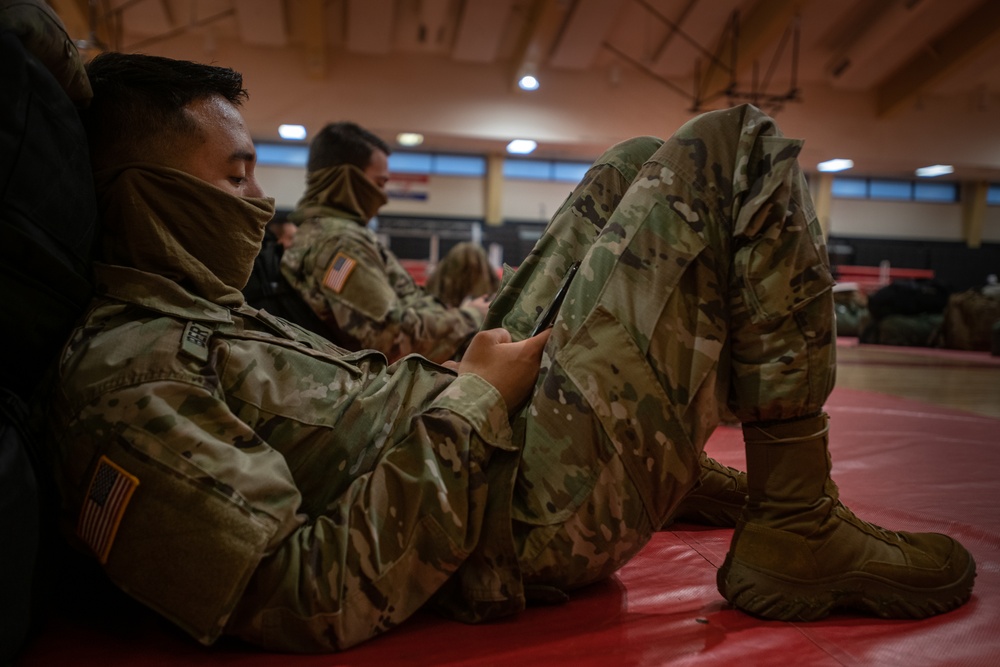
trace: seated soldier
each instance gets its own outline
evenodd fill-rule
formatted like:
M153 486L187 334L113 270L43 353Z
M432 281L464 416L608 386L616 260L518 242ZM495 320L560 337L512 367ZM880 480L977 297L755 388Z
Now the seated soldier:
M307 169L307 189L291 217L301 225L294 241L282 258L282 273L328 328L331 340L350 350L369 348L383 352L391 362L412 352L438 362L459 357L482 322L488 303L480 294L457 307L448 307L419 287L390 250L384 246L366 225L387 201L385 186L388 180L388 145L375 135L351 122L330 123L311 141Z
M499 276L481 245L471 242L461 242L452 247L442 260L436 265L427 280L425 290L449 307L459 307L469 299L485 295L493 296L499 286Z
M116 584L208 644L224 632L273 650L326 651L346 648L390 630L427 604L468 622L519 612L535 593L550 598L608 577L633 557L663 525L699 478L699 457L725 402L744 427L750 492L717 580L720 593L737 608L766 618L808 621L845 609L892 618L921 618L956 608L970 598L976 568L968 551L946 535L893 533L862 522L841 503L828 471L826 399L834 381L832 283L819 229L796 158L801 142L782 138L772 120L750 105L706 114L689 121L666 141L644 136L615 146L600 157L554 217L524 265L507 278L489 310L487 329L475 336L461 362L440 366L414 354L389 365L378 351L349 352L245 305L240 295L272 205L254 178L254 148L237 107L245 96L240 75L231 70L146 56L107 53L89 64L95 100L87 119L106 234L97 275L100 295L64 350L52 415L69 534L97 557ZM553 328L526 339L569 265L581 262Z

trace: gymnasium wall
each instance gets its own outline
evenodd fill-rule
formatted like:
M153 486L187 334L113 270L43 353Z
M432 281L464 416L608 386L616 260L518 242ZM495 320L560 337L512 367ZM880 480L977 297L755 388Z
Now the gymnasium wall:
M956 203L878 201L834 198L831 208L829 232L832 244L841 243L851 250L834 259L862 265L876 265L885 258L893 265L908 268L930 268L960 289L984 283L988 273L1000 274L1000 206L988 206L981 235L982 248L969 249L964 240L961 205ZM392 230L405 228L407 219L416 219L423 228L433 227L437 220L453 229L441 239L439 249L442 254L462 235L462 226L471 229L469 237L498 247L502 261L515 265L522 260L545 223L564 201L574 184L565 182L506 179L503 183L501 208L504 224L498 228L482 224L486 206L485 178L448 176L431 174L418 187L419 198L393 199L380 212L381 228L394 252L402 257L420 259L427 258L427 242L412 237L392 239ZM259 166L256 174L266 193L275 198L279 212L293 209L303 189L305 170L296 167Z

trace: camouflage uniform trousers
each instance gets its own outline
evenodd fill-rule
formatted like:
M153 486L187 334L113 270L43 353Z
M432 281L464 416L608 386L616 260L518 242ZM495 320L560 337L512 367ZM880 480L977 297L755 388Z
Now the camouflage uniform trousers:
M823 238L796 158L802 142L782 137L772 120L754 107L746 106L701 115L680 128L667 142L645 136L619 144L601 156L555 216L530 256L514 276L507 276L484 326L505 326L516 340L525 337L572 262L582 263L556 321L533 398L515 423L515 438L523 438L523 457L513 493L514 535L524 584L569 590L607 577L638 553L695 481L698 456L718 422L719 405L724 402L742 422L788 419L818 413L834 384L835 347L832 284Z

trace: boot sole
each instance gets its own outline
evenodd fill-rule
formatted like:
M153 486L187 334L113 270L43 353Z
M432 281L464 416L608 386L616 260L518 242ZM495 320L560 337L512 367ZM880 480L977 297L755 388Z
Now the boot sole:
M717 575L718 590L731 604L749 614L771 620L796 621L817 621L836 611L866 612L886 619L921 619L949 611L965 603L970 597L976 573L975 564L971 559L963 575L952 584L933 589L907 587L883 578L859 572L809 582L781 577L769 571L760 570L727 556Z

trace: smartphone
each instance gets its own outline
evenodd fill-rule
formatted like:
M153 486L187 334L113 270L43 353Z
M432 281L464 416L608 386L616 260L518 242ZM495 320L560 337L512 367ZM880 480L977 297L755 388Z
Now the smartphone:
M579 262L574 262L569 268L560 285L554 298L540 316L533 330L530 335L532 337L540 333L552 325L567 292L570 284L579 266Z

